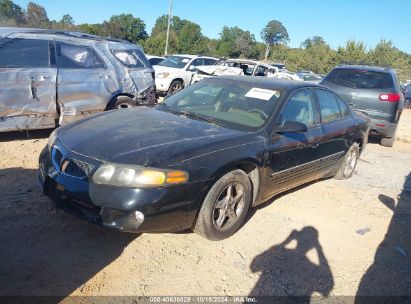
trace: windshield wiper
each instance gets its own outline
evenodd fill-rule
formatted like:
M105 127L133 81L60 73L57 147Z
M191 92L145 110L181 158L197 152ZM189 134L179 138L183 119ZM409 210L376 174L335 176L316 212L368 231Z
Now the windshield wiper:
M221 126L221 124L217 119L207 116L201 115L195 112L180 110L178 112L183 115L188 117L200 120L205 121L209 123Z

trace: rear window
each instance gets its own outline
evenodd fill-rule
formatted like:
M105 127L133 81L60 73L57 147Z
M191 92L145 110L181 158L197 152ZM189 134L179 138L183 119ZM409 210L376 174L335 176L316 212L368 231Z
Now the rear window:
M394 87L393 77L388 73L371 71L358 69L335 69L326 77L325 81L333 83L342 86L358 89L389 89Z

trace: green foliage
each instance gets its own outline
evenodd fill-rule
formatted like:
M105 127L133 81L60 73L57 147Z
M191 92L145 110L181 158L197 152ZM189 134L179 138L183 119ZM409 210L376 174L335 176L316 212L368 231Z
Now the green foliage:
M365 44L362 42L357 42L354 40L350 40L346 43L345 47L339 47L337 51L337 57L339 62L354 63L359 63L363 62L366 63L368 54L366 48Z
M113 15L108 22L104 22L103 25L104 30L102 31L108 36L123 39L129 41L133 43L140 43L149 37L148 36L145 28L146 26L143 20L139 18L135 18L132 14L122 14L118 15Z
M20 24L24 22L24 13L21 7L10 0L0 0L0 26L15 26Z
M256 44L255 36L248 31L243 30L238 27L229 27L225 26L220 34L220 39L219 45L217 49L217 55L224 57L229 57L236 58L240 57L243 58L248 57L252 57L252 52Z
M281 44L285 44L290 41L289 40L289 36L287 30L280 21L275 20L271 20L264 28L261 32L261 37L264 42L269 45Z
M168 53L179 53L200 54L230 58L270 59L272 61L285 63L289 70L308 69L321 74L327 73L335 66L342 62L351 63L362 63L383 66L390 66L396 69L401 80L411 79L411 55L401 51L395 47L391 41L382 40L372 49L368 49L362 41L348 40L345 45L334 50L319 36L310 37L303 41L300 48L291 48L286 45L289 39L287 30L282 23L276 20L271 20L261 31L262 42L257 42L253 34L238 27L223 27L218 40L203 36L200 25L173 15L171 21ZM146 31L146 26L143 20L130 14L113 15L109 20L98 24L76 24L71 16L66 14L58 21L48 19L45 8L33 2L29 2L25 10L11 0L0 0L0 26L11 26L34 27L80 31L96 35L109 36L126 40L143 45L147 54L164 55L166 35L168 20L168 14L158 17L149 37Z
M33 2L29 2L26 10L25 19L26 24L31 27L36 27L47 28L49 25L49 21L45 8L42 6Z

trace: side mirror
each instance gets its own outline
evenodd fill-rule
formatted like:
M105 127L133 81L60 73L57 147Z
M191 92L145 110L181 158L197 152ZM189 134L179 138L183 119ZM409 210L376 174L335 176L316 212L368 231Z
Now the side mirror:
M283 124L275 127L274 132L278 133L293 132L297 133L301 132L302 133L307 132L308 128L306 124L296 121L290 121L286 120Z
M196 66L190 65L187 70L193 72L197 71L197 70Z

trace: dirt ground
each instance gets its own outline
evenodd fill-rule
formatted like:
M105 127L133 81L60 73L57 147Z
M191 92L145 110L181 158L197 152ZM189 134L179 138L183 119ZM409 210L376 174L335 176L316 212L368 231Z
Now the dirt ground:
M218 242L208 241L193 233L131 235L109 230L84 221L55 208L51 202L39 192L36 176L38 154L46 144L50 131L30 132L30 137L17 133L1 135L0 140L0 295L54 295L64 298L70 295L146 295L321 295L325 296L338 295L411 295L411 198L405 189L411 189L411 111L405 111L394 148L386 148L371 142L361 158L353 178L345 181L330 179L310 184L280 196L253 210L243 228L231 238Z

